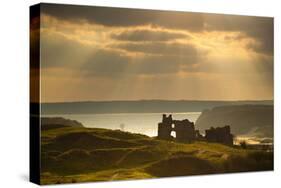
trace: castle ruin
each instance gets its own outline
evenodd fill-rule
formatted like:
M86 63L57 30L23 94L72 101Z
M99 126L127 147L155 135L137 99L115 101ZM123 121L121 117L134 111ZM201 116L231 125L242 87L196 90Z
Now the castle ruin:
M206 141L211 142L216 142L228 145L233 145L233 135L231 134L230 127L228 124L227 126L214 128L213 127L209 128L211 129L205 130L205 135Z
M233 136L230 131L230 126L221 127L215 128L211 127L210 129L206 130L206 132L205 136L201 135L199 130L195 130L195 126L193 122L191 122L187 119L181 120L173 120L172 115L166 116L168 115L164 114L163 113L162 122L158 123L158 137L159 139L170 140L174 140L180 142L191 142L196 140L198 141L202 141L215 142L224 144L229 145L233 145ZM175 134L175 136L172 136L173 131Z
M161 139L173 139L172 135L170 134L174 131L176 135L175 138L176 141L183 142L187 142L194 141L196 137L196 133L194 125L194 123L189 121L188 119L180 120L174 120L172 119L172 115L169 115L167 118L166 114L163 114L162 123L161 121L158 125L158 137Z

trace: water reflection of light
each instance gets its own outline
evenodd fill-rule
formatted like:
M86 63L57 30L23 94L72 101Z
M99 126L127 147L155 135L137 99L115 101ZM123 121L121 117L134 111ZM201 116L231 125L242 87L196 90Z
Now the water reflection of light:
M240 145L241 142L245 141L247 144L252 145L272 145L272 142L264 143L261 142L265 139L273 139L271 138L266 138L268 137L262 138L250 136L246 136L242 135L244 136L237 136L234 140L234 144L236 145Z
M103 128L117 130L117 129L126 131L134 133L138 133L153 137L153 136L157 136L157 130L158 124L162 119L162 114L166 112L163 112L159 113L124 113L102 114L63 114L47 115L43 117L63 117L69 119L76 120L82 123L85 127L94 128ZM195 122L199 116L200 116L201 112L175 112L177 113L169 112L165 114L172 114L174 119L188 119L193 122Z

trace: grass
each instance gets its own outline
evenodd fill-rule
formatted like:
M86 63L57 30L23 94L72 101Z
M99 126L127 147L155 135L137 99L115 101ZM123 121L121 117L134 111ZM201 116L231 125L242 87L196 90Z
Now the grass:
M42 130L41 137L41 141L42 145L41 150L41 184L52 184L94 181L120 180L137 179L205 174L252 171L273 170L273 153L236 148L214 143L198 142L187 144L160 140L142 135L114 130L91 128L58 126L55 128Z

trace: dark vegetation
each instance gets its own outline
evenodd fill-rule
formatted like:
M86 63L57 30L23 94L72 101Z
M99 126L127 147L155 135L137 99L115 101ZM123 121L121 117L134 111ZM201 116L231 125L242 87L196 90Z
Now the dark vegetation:
M247 145L246 141L242 141L238 144L240 144L241 148L246 149L247 149Z
M42 184L49 184L94 181L137 179L176 176L207 174L250 171L273 170L273 152L267 152L236 148L218 144L202 142L196 142L188 144L160 140L143 135L130 133L117 130L100 129L56 124L53 128L43 129L41 135L41 176Z

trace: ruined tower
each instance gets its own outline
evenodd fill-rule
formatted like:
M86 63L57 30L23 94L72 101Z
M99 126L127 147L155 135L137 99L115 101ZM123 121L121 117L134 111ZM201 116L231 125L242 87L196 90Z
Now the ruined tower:
M158 138L163 139L169 140L174 139L180 142L189 142L194 141L196 137L196 133L194 125L194 123L189 121L188 119L180 120L174 120L172 119L172 115L167 116L166 114L163 114L162 123L161 121L158 125ZM176 135L175 139L171 136L171 132L174 131L175 131Z
M162 121L163 122L158 123L158 138L163 139L168 139L166 140L172 139L171 135L172 129L172 124L173 120L172 119L172 115L169 115L167 118L166 114L163 114Z
M204 132L206 133L205 136L206 140L210 142L214 142L221 143L227 145L233 145L233 135L231 134L230 127L228 124L227 126L214 128L212 127Z

